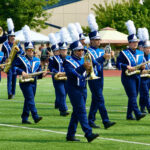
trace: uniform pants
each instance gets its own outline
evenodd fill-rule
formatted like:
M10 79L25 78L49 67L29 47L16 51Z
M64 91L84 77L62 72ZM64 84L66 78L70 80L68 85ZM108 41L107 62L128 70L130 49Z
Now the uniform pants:
M73 111L71 117L71 118L68 129L67 137L74 137L75 135L78 123L79 122L80 122L82 129L84 132L86 137L90 136L92 134L92 130L88 123L87 115L86 110L86 108L85 103L86 105L87 92L86 88L84 88L76 87L70 84L68 84L68 95L70 99L71 105L72 103Z
M150 83L150 78L141 78L140 89L140 98L139 102L141 110L144 110L146 106L147 109L150 109L150 99L149 95Z
M105 105L103 94L102 91L103 93L103 80L101 77L100 79L92 80L90 80L88 81L89 87L91 91L92 95L92 99L91 103L90 110L88 118L89 120L89 124L90 124L94 123L97 110L99 110L99 112L101 116L102 120L104 124L108 122L109 122L109 120L107 112Z
M17 78L16 74L13 74L13 70L14 69L10 68L7 74L7 87L8 95L15 95L16 83L16 78Z
M132 117L132 113L133 111L136 117L140 115L141 113L138 108L137 103L137 98L139 90L140 82L140 76L122 76L121 80L125 90L128 97L128 103L127 114L127 118L132 118L133 116Z
M56 80L53 78L51 79L53 79L53 83L55 90L55 94L56 98L55 102L55 106L59 108L59 111L63 111L61 112L66 111L68 110L66 103L67 88L66 87L66 81L62 81L64 80L60 81Z
M35 102L34 99L36 91L36 83L33 83L29 82L27 83L20 83L20 87L24 96L25 99L24 102L23 112L21 118L22 116L22 121L27 121L29 116L30 111L32 115L33 120L34 119L35 120L40 117L38 116L37 111L37 110L35 106Z

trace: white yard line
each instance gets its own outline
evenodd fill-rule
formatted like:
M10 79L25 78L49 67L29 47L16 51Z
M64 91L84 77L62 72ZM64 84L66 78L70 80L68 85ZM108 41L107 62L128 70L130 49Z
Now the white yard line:
M36 128L32 128L23 126L19 126L6 124L0 124L0 126L7 127L18 128L31 130L35 130L40 131L53 133L66 135L66 132L57 131L45 129ZM130 141L118 139L108 138L99 137L98 139L99 139L107 141L111 141L123 143L133 144L140 145L150 146L150 143L146 143L138 142ZM75 135L79 137L85 137L83 135L77 134Z

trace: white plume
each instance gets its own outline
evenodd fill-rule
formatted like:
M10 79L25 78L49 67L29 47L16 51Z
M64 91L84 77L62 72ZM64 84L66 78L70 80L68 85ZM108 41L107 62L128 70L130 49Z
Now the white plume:
M91 30L91 32L96 31L98 31L98 26L96 22L95 16L93 14L89 14L88 19L88 24Z
M25 42L31 42L31 34L30 29L28 25L26 25L22 28L25 40Z
M149 33L147 28L142 28L143 36L143 41L148 41L149 39Z
M61 41L62 43L65 42L69 43L71 40L71 38L69 32L66 27L62 27L64 28L61 28L60 33L61 37Z
M11 18L8 18L7 21L8 31L12 31L14 28L14 24Z
M55 35L55 36L58 44L59 42L60 44L61 40L60 32L56 32Z
M136 29L133 21L129 20L125 23L125 24L127 28L129 35L136 34Z
M76 28L79 34L83 33L83 31L81 27L80 23L76 22L78 23L75 23Z
M142 28L138 28L138 38L141 40L139 41L143 41L143 33Z
M68 30L72 39L72 42L78 41L79 39L79 34L76 29L75 25L72 23L71 22L68 26Z
M54 33L51 33L47 36L49 36L49 40L52 45L56 45L58 43Z

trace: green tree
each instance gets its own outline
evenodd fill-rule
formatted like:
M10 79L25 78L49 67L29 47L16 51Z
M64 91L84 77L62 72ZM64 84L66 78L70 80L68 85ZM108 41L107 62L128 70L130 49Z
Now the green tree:
M29 25L30 27L36 29L38 32L40 28L46 28L45 21L52 15L48 13L43 9L44 7L52 5L58 2L58 0L0 0L0 26L1 26L5 29L3 30L7 30L7 24L6 22L7 18L12 18L15 28L16 31L21 29L25 24Z
M100 4L98 5L94 4L94 8L92 9L94 12L96 16L97 24L98 22L99 29L101 29L108 26L116 29L121 32L128 33L126 28L125 23L126 21L130 20L134 21L136 28L143 27L147 27L150 31L150 9L149 10L146 0L143 6L139 2L139 0L131 0L128 2L124 0L122 0L122 3L117 2L115 3L108 4L106 0L105 2L105 6L104 6ZM84 29L87 33L89 29L88 28L84 28ZM150 3L149 6L150 7Z

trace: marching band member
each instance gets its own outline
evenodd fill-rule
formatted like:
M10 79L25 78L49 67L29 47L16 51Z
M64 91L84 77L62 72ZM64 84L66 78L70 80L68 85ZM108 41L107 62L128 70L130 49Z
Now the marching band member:
M132 114L133 111L137 120L139 120L144 117L145 117L146 114L140 112L137 105L137 98L139 90L140 82L140 75L138 74L136 74L129 76L126 75L125 71L128 69L130 72L135 71L135 67L134 66L141 64L143 64L142 63L144 59L144 55L142 51L137 50L138 42L138 40L136 36L136 29L134 25L133 21L129 20L126 24L127 27L129 32L128 40L129 44L129 48L128 48L125 50L121 51L117 59L117 66L119 70L122 70L121 80L124 87L126 93L128 97L128 101L127 116L127 120L135 120L135 119ZM142 69L145 67L143 66L140 68Z
M93 66L95 74L100 78L96 80L90 80L88 81L89 87L91 91L92 95L92 100L90 108L89 116L88 117L89 121L89 125L94 128L101 128L94 123L97 110L99 110L105 129L106 129L114 125L115 123L116 122L111 122L109 119L107 111L105 107L105 104L103 94L103 81L104 83L103 74L103 63L104 61L109 59L111 54L108 54L104 52L104 50L99 48L100 44L100 37L98 31L98 26L96 22L95 16L92 14L91 13L88 17L88 21L91 32L89 33L90 43L90 47L88 48L88 52L89 52L93 60ZM97 58L98 58L100 59L97 60ZM96 63L96 59L97 61ZM113 53L112 54L113 56Z
M13 46L14 40L15 42L15 37L14 26L13 22L11 18L9 18L7 19L8 31L8 40L5 41L2 46L2 51L4 54L4 58L3 62L4 60L6 64L8 62L8 58L10 54L11 50ZM7 87L8 95L8 99L10 99L14 98L16 86L16 74L13 73L13 67L11 67L8 72L7 75ZM18 46L20 50L20 51L16 53L18 54L24 54L24 51L22 49L20 43Z
M40 59L36 57L32 56L34 55L34 47L31 41L30 28L26 25L25 27L24 25L23 31L25 38L25 49L26 55L24 56L21 55L17 57L16 61L15 59L15 64L14 64L17 75L21 75L25 78L27 78L29 73L33 73L41 71ZM22 91L23 95L25 99L24 102L23 112L21 116L22 120L22 124L32 124L30 123L32 122L28 121L29 114L31 111L32 117L35 123L38 123L42 118L41 116L40 118L37 112L37 108L36 110L34 98L36 93L37 77L34 77L34 81L30 82L30 81L22 83L20 82L19 84ZM40 78L43 76L41 75L42 76L37 76Z
M150 82L150 78L148 77L142 77L141 75L140 91L140 97L139 101L140 107L142 113L146 113L145 106L150 114L150 100L149 96ZM150 61L150 49L149 34L147 29L145 28L144 27L142 31L143 35L143 40L145 41L144 44L143 48L144 56L144 61L147 62L145 61ZM150 63L148 64L146 64L146 67L144 71L143 69L143 73L148 70L150 70Z
M73 110L70 122L68 129L67 138L66 136L67 141L79 141L79 140L75 138L76 129L78 124L79 121L83 130L88 141L89 142L93 141L93 140L99 136L99 134L96 134L92 133L92 128L89 126L87 117L86 108L87 89L86 88L86 76L85 74L86 70L90 70L91 66L90 62L84 62L83 56L84 52L84 48L80 42L79 41L79 37L75 27L74 24L69 24L68 27L68 29L71 35L72 39L72 45L71 43L70 48L72 51L72 56L69 58L65 60L64 65L65 70L68 80L67 78L68 91L68 95L70 99L71 105L72 103Z
M49 62L49 69L50 71L55 73L59 75L59 77L61 77L65 76L65 74L63 64L63 60L66 55L67 49L66 51L66 47L63 47L64 43L62 46L62 49L64 50L60 50L60 49L57 43L58 43L56 38L54 34L52 33L50 33L49 36L50 42L52 45L52 47L51 48L54 54L54 56L52 57L50 57ZM66 81L63 78L60 80L56 78L55 79L55 75L52 75L52 79L55 90L55 94L56 98L55 103L55 107L56 109L59 108L60 114L60 116L65 116L69 115L69 112L67 112L68 109L66 103L66 89L65 85ZM63 55L60 55L61 54Z

